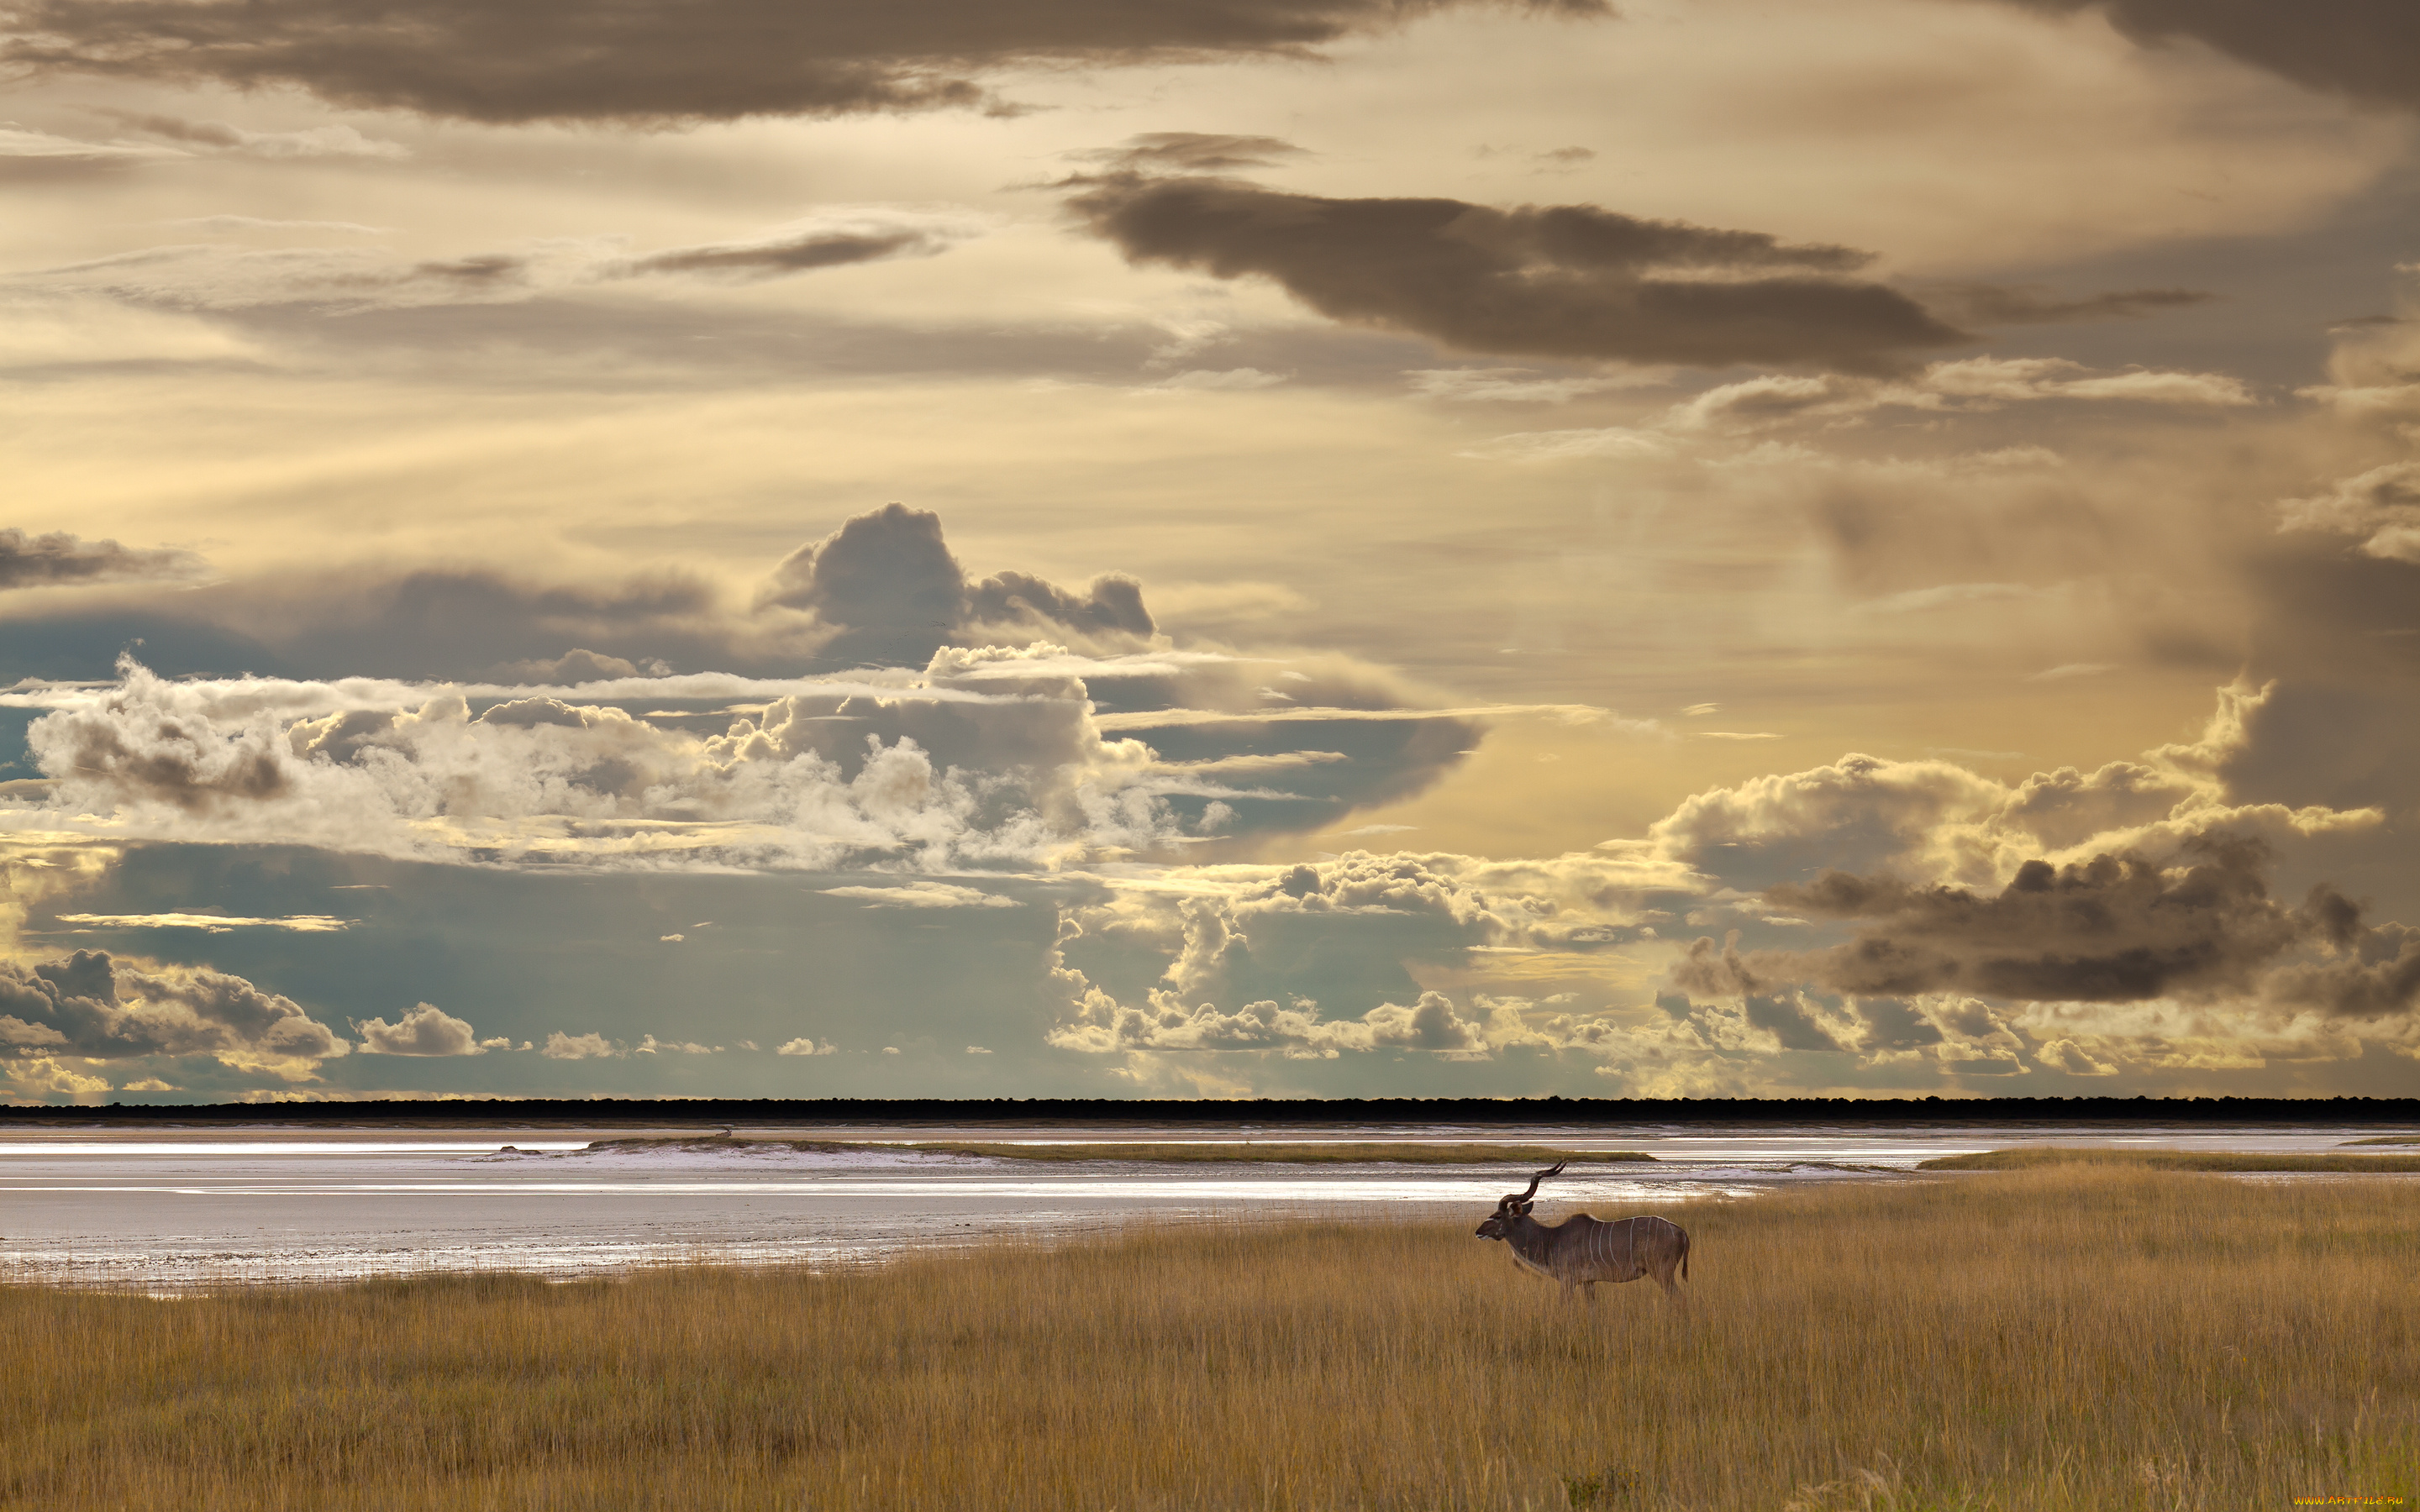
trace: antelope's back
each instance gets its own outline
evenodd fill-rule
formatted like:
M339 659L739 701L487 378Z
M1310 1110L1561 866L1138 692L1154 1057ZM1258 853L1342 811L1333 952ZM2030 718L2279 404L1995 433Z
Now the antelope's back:
M1635 1220L1603 1221L1583 1212L1574 1214L1558 1226L1558 1269L1569 1273L1575 1280L1629 1280L1641 1274L1633 1234Z

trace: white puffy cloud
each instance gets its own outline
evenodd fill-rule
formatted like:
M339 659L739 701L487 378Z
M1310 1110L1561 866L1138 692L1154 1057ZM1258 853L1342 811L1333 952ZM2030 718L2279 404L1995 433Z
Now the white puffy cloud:
M782 1056L822 1056L838 1054L838 1046L828 1041L819 1042L811 1037L793 1038L779 1046L776 1053Z
M786 693L711 736L650 722L617 706L536 695L497 702L475 718L462 692L443 687L353 687L271 682L178 683L130 666L121 685L91 694L47 695L60 709L36 721L28 742L57 785L39 814L22 804L11 817L53 825L84 814L108 816L119 833L292 841L401 856L827 868L884 857L930 871L969 863L1028 866L1094 846L1146 846L1177 829L1161 795L1218 786L1155 769L1152 751L1139 740L1104 740L1091 725L1082 682L1061 676L996 692L964 688L946 672L875 686L841 678L813 693ZM1000 762L991 769L947 764L949 756Z
M1384 1002L1354 1019L1324 1020L1307 999L1285 1008L1273 1001L1249 1004L1227 1014L1205 1003L1188 1011L1156 994L1151 1010L1121 1010L1096 1021L1053 1029L1047 1041L1057 1047L1097 1053L1131 1050L1275 1050L1295 1058L1333 1058L1342 1052L1392 1048L1482 1058L1490 1052L1481 1024L1464 1017L1447 995L1430 991L1410 1006Z
M654 1034L646 1034L631 1052L644 1055L673 1054L701 1055L720 1053L723 1047L707 1045L693 1041L671 1041L659 1040Z
M1017 871L1171 847L1202 834L1313 827L1345 806L1404 795L1462 758L1488 711L1406 707L1409 692L1343 666L1297 674L1319 706L1268 713L1232 656L1162 652L1094 657L1040 642L1023 648L943 646L925 666L771 681L711 675L610 676L580 687L163 678L128 661L116 685L8 690L0 704L44 711L26 736L49 791L0 801L0 827L87 828L118 836L297 843L412 858L661 867ZM1006 906L1010 901L939 882L848 895L886 906ZM1129 706L1115 716L1094 708L1103 684ZM1184 752L1164 759L1144 733ZM1270 725L1314 724L1298 737Z
M2276 845L2375 829L2385 816L2374 809L2340 810L2231 802L2219 769L2244 739L2244 721L2270 693L2240 686L2224 690L2204 737L2086 772L2066 766L2007 783L1945 760L1894 761L1855 753L1818 768L1767 776L1693 795L1650 827L1647 850L1734 889L1761 891L1779 883L1810 880L1819 870L1885 873L1901 880L1993 887L2010 881L2028 861L2068 862L2131 849L2166 856L2195 836L2223 832Z
M557 1030L550 1033L538 1053L547 1059L576 1060L591 1058L613 1058L625 1056L628 1052L617 1042L593 1032L575 1036Z
M362 1038L362 1053L418 1057L451 1057L481 1055L490 1050L512 1048L509 1037L480 1040L470 1023L424 1001L401 1014L392 1026L380 1017L355 1023L354 1029Z
M1101 905L1063 909L1051 976L1062 1012L1047 1041L1082 1053L1266 1052L1295 1059L1332 1059L1349 1052L1421 1051L1450 1059L1487 1059L1505 1044L1590 1050L1610 1031L1607 1024L1509 995L1474 995L1466 1009L1446 993L1404 979L1406 959L1446 964L1519 959L1520 968L1589 972L1618 945L1654 934L1641 920L1649 896L1697 885L1685 871L1652 860L1584 853L1544 860L1497 861L1446 855L1378 856L1358 852L1318 863L1193 870L1180 890L1126 889ZM1166 964L1137 1007L1119 1000L1070 959L1089 938L1097 947L1139 944L1162 954ZM1328 995L1352 1001L1341 1012L1322 1009Z

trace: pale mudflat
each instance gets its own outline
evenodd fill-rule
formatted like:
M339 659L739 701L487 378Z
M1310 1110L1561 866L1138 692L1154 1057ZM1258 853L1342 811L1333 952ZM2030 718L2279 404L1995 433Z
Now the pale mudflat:
M737 1128L730 1138L695 1139L695 1129L154 1129L122 1134L13 1129L0 1134L0 1273L19 1279L153 1289L501 1270L568 1277L688 1260L842 1265L990 1238L1098 1233L1134 1221L1193 1222L1245 1213L1354 1221L1415 1213L1478 1222L1540 1150L1637 1151L1652 1161L1574 1165L1547 1198L1638 1211L1705 1196L1741 1197L1801 1184L1898 1179L1927 1159L2046 1144L2253 1153L2323 1153L2367 1131L2349 1129L1899 1127L1325 1128L1271 1124L1243 1128ZM1240 1158L1272 1145L1333 1153L1382 1146L1500 1152L1504 1159L1437 1165L1332 1160L1310 1165ZM919 1151L937 1142L992 1150L986 1157ZM796 1139L849 1147L821 1151L788 1147ZM647 1136L672 1141L649 1147L602 1143ZM1060 1157L1037 1160L1001 1154L1016 1148ZM1200 1159L1225 1148L1236 1161Z

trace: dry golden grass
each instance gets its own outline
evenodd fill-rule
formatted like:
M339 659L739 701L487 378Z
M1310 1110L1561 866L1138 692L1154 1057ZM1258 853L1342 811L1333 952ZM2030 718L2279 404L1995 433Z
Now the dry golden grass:
M731 1137L635 1137L597 1141L588 1149L619 1151L653 1149L727 1150L736 1148L785 1149L807 1152L910 1152L1047 1162L1114 1161L1190 1164L1366 1164L1461 1165L1504 1163L1527 1165L1652 1161L1652 1155L1632 1151L1585 1151L1537 1146L1394 1142L1330 1143L1155 1142L1151 1143L1022 1144L944 1141L874 1143Z
M1684 1319L1648 1284L1609 1288L1594 1310L1571 1304L1459 1224L1160 1227L1066 1248L989 1248L830 1276L699 1268L558 1287L522 1279L434 1279L172 1300L0 1287L0 1504L10 1507L551 1508L1563 1508L2222 1509L2286 1507L2296 1494L2414 1495L2420 1455L2420 1185L2351 1182L2253 1185L2208 1175L2071 1167L1792 1193L1671 1211L1695 1232L1693 1312Z
M1918 1169L1939 1171L2012 1170L2080 1165L2112 1166L2153 1170L2247 1173L2346 1173L2373 1175L2420 1172L2420 1155L2377 1155L2325 1153L2241 1153L2095 1148L2035 1147L1934 1158L1919 1163Z

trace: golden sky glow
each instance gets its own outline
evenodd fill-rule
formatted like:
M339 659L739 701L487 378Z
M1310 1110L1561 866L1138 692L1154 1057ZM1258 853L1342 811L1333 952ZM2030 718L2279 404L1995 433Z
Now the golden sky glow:
M721 1095L2398 1093L2420 1084L2420 27L2398 3L2214 8L2176 0L1646 0L1626 4L929 0L881 8L719 0L635 10L430 0L401 33L362 0L0 0L0 1087L18 1100L581 1093Z

